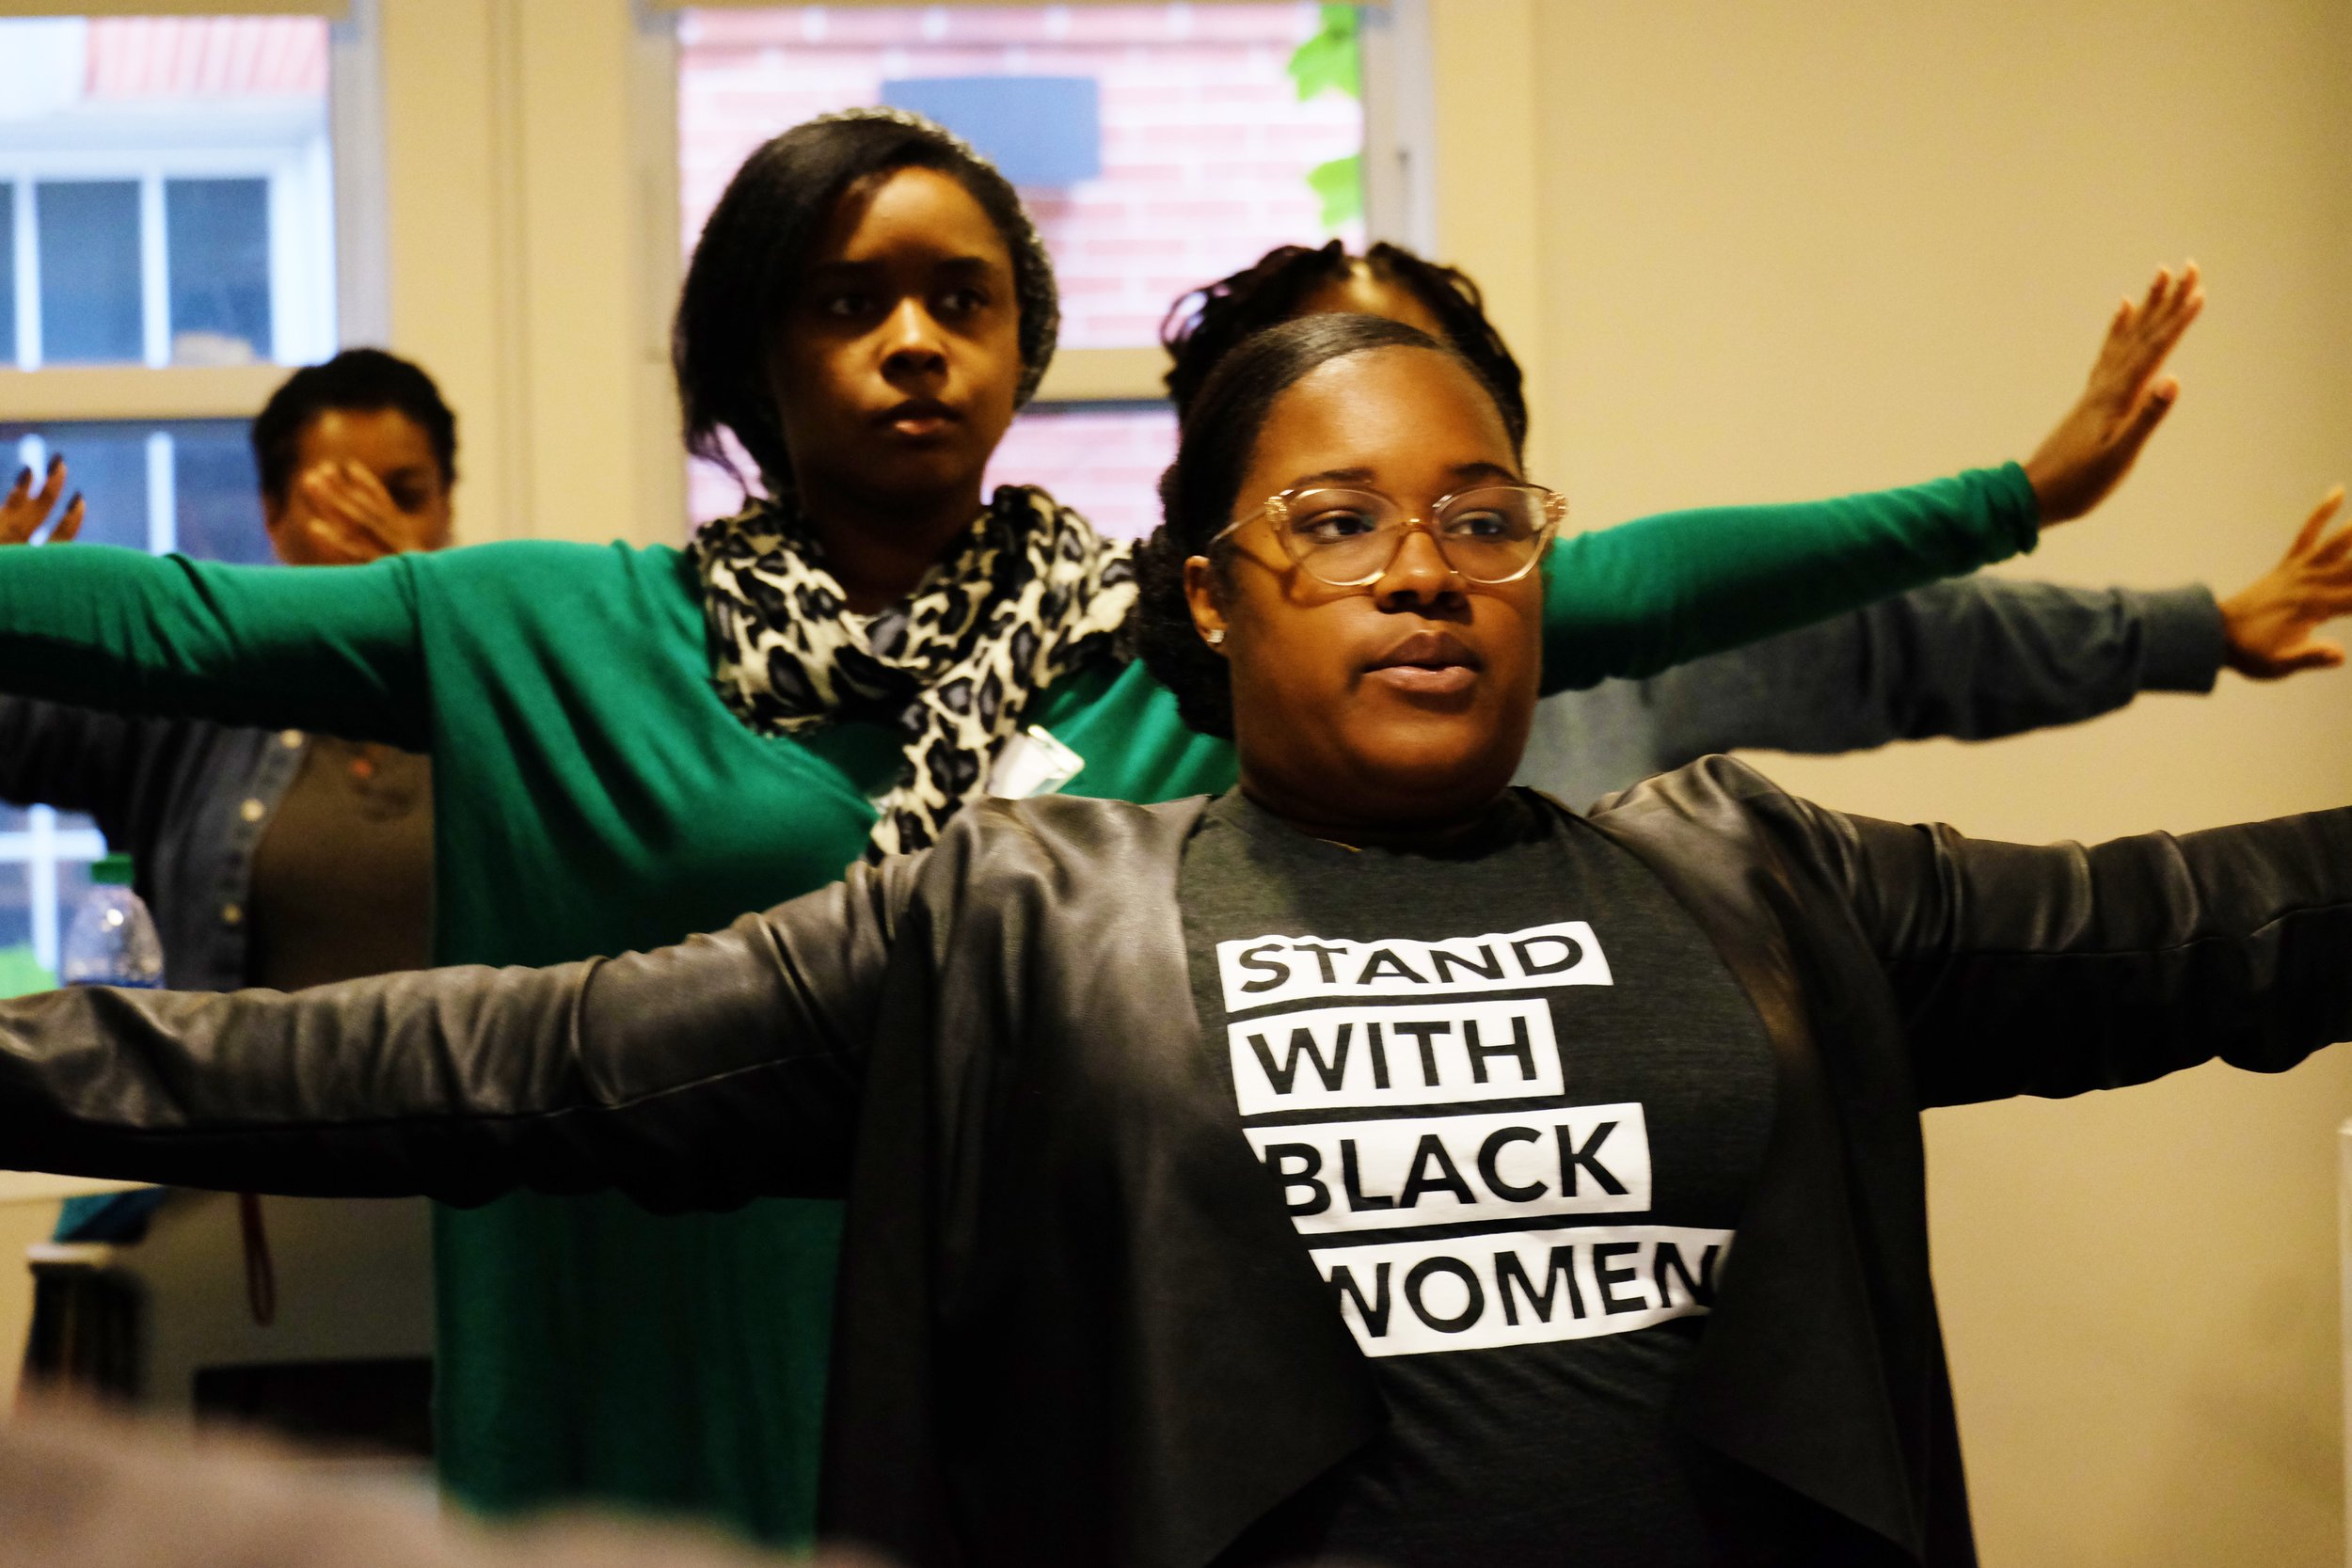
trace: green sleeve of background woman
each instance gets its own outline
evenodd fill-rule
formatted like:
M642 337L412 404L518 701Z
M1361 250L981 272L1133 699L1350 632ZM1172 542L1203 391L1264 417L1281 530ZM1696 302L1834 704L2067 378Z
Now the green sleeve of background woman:
M205 719L223 723L311 729L423 750L427 740L426 697L410 560L396 557L367 565L326 567L235 566L99 545L0 548L0 688L10 693L129 713Z
M2022 468L2013 463L1914 486L1816 502L1699 510L1661 515L1559 541L1546 562L1544 690L1588 687L1609 677L1637 677L1828 618L2032 548L2038 536L2039 505Z

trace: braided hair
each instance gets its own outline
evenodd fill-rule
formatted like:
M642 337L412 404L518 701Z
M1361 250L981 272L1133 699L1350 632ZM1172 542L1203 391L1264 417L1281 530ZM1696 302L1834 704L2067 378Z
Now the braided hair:
M1162 323L1161 341L1171 359L1165 384L1182 420L1218 363L1249 336L1296 315L1302 303L1319 289L1345 280L1359 262L1337 239L1318 247L1285 245L1271 250L1253 264L1178 298ZM1371 245L1359 261L1378 280L1406 290L1444 326L1446 340L1493 390L1514 445L1524 444L1528 423L1522 370L1486 314L1480 288L1461 270L1431 261L1407 249L1383 241Z
M905 168L930 168L955 179L981 207L1009 251L1019 311L1018 338L1023 368L1015 405L1033 395L1055 352L1059 322L1057 286L1044 245L1009 182L969 144L925 118L893 108L860 108L821 116L786 131L754 151L735 174L707 222L689 264L673 329L672 357L689 451L735 471L720 433L731 431L772 496L790 491L793 470L766 371L776 331L815 245L839 199L869 182Z
M1477 360L1407 325L1372 315L1326 313L1290 319L1247 338L1213 366L1181 423L1177 457L1159 481L1164 522L1137 550L1138 599L1131 626L1137 652L1152 676L1174 694L1182 721L1196 732L1230 739L1234 732L1227 661L1202 643L1184 592L1184 563L1190 557L1212 554L1208 542L1228 525L1262 429L1277 399L1309 372L1336 359L1379 349L1412 348L1444 356L1463 365L1486 391L1507 421L1510 404L1491 384ZM1516 457L1521 443L1514 431L1511 443Z

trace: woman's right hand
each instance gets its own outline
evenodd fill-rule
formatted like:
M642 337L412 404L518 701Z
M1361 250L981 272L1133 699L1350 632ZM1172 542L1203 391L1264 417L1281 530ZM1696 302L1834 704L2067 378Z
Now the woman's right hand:
M49 517L66 483L67 471L62 456L52 456L44 482L37 493L33 487L33 470L28 467L22 468L12 487L0 501L0 546L28 544ZM85 517L85 501L78 492L72 498L47 541L50 545L68 542L75 536Z
M363 564L403 550L404 529L400 509L377 475L361 463L347 461L320 462L297 476L292 502L293 522L306 532L311 563Z

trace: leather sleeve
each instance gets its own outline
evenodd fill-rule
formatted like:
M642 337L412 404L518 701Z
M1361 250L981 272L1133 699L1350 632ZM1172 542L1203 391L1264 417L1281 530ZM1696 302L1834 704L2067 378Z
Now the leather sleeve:
M1782 798L1803 818L1816 856L1840 883L1898 992L1924 1104L1963 1103L2019 1094L2058 1096L2138 1083L2215 1058L2253 1070L2280 1071L2331 1042L2352 1038L2352 808L2174 836L2159 832L2099 845L2028 847L1970 840L1947 828L1905 827L1840 816Z
M120 819L123 795L139 763L140 721L110 714L0 694L0 800L20 806L44 805Z
M377 977L293 992L179 993L72 988L0 1003L0 1165L196 1186L313 1196L424 1196L471 1205L518 1187L561 1195L614 1187L654 1211L727 1208L764 1195L834 1196L845 1185L867 1053L896 931L919 856L905 859L659 952L540 969L454 968Z

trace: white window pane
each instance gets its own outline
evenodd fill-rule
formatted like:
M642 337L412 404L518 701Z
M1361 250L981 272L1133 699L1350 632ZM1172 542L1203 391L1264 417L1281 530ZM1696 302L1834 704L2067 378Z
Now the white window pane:
M246 426L237 421L184 421L166 427L173 438L176 546L180 552L199 559L259 564L276 562L263 523L259 501L259 479Z
M1056 181L1022 191L1052 251L1062 290L1064 347L1132 347L1154 344L1160 321L1175 296L1252 261L1275 245L1362 238L1351 165L1364 137L1360 101L1341 87L1298 97L1314 81L1314 58L1297 55L1324 24L1324 8L1303 4L956 7L690 9L679 18L679 127L684 234L690 245L727 180L753 148L780 130L822 111L895 100L974 120L953 127L1005 154L1011 173ZM1038 90L990 92L991 78L1022 77Z
M11 968L34 962L33 941L33 911L27 866L23 862L0 863L0 963ZM25 814L11 811L4 815L20 818Z
M172 179L164 183L172 357L175 363L221 364L266 360L271 353L269 187L264 179Z
M26 810L0 809L0 996L43 988L55 972L61 936L89 888L88 862L103 849L103 840L87 818L40 808Z
M0 181L0 369L14 367L18 357L18 335L16 327L15 217L15 188L11 183Z
M140 193L136 181L45 181L36 183L34 208L38 240L42 357L49 364L141 361L144 346L140 243Z
M316 17L217 16L0 20L0 172L29 182L39 199L18 205L21 293L26 297L1 345L17 363L214 363L324 358L335 346L334 202L328 149L329 24ZM22 261L40 258L33 282Z

